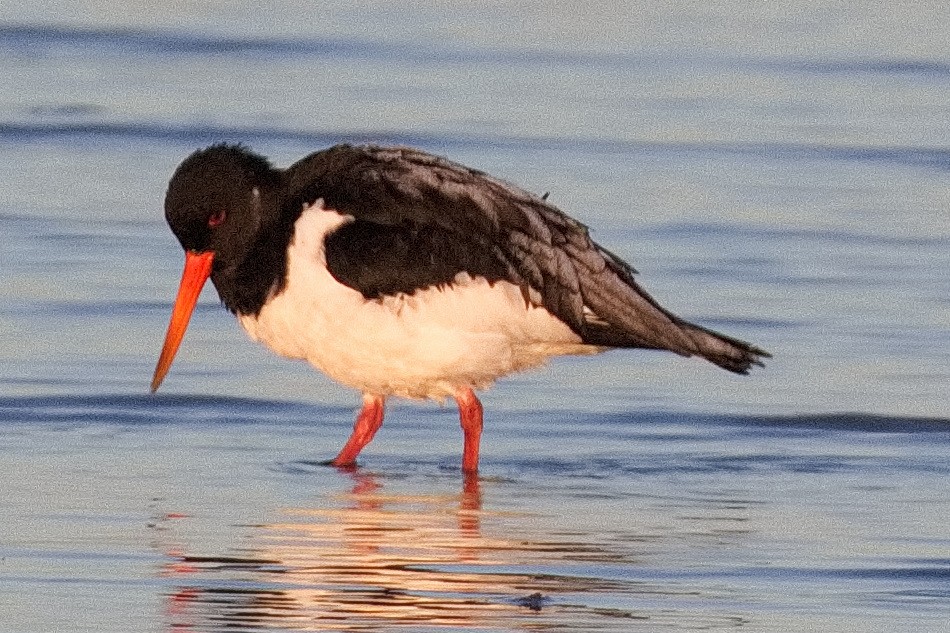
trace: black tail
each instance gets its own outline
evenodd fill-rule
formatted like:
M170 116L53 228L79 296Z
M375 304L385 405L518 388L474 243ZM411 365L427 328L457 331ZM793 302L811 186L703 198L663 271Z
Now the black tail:
M675 317L668 323L668 327L675 327L692 344L686 345L669 346L658 342L649 343L600 320L588 321L584 338L585 342L594 345L618 348L664 349L686 356L697 355L729 371L740 374L747 374L753 366L764 366L762 359L772 357L769 353L746 342L679 319Z
M769 353L744 341L724 335L681 319L658 304L634 279L633 270L610 253L602 251L611 266L591 276L582 278L582 291L586 307L583 338L586 343L611 347L643 348L668 350L684 356L700 356L721 367L734 373L747 374L753 365L763 366L762 359L772 357Z
M697 349L696 354L725 369L738 374L747 374L753 365L764 366L762 359L772 357L769 353L746 342L730 337L691 323L681 321L679 325L687 335L695 344Z

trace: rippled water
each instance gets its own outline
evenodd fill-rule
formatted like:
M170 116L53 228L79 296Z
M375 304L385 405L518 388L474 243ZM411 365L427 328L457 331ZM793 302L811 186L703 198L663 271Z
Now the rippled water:
M456 469L457 434L441 415L398 412L361 467L347 473L319 463L347 433L349 409L213 397L9 397L0 401L7 481L2 514L16 519L5 536L2 587L13 630L53 630L68 621L72 630L125 630L130 620L152 630L456 630L718 630L750 625L761 630L890 630L885 623L914 622L923 630L937 630L945 622L950 576L946 530L949 433L946 420L858 415L821 416L591 415L588 411L495 415L504 431L488 444L482 479L464 479Z
M753 14L715 5L674 11L648 2L615 6L435 4L305 5L288 0L273 6L159 3L120 10L97 1L0 9L0 187L0 575L0 631L577 630L942 631L950 614L950 219L949 59L940 15L891 9L839 11L794 2ZM556 362L543 371L508 378L486 394L481 478L468 480L458 472L461 434L451 407L396 405L356 471L324 467L348 434L357 398L302 365L278 359L248 342L208 290L161 395L145 395L179 275L181 251L160 216L164 188L175 165L193 149L220 140L245 142L282 165L339 140L407 143L474 165L540 192L590 226L599 242L634 263L657 298L681 315L753 341L775 354L766 369L739 378L700 363L659 354L622 352Z

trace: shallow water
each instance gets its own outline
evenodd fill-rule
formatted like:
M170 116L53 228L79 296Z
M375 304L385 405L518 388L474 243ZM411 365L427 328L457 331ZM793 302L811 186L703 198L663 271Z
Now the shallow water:
M950 576L946 530L949 433L946 420L852 416L592 415L588 412L495 414L505 431L488 439L482 478L465 480L456 469L458 437L447 412L396 414L358 470L341 471L320 463L348 433L350 410L278 402L210 397L9 397L0 401L7 483L1 513L15 519L5 537L2 586L10 630L114 630L195 630L561 630L598 631L720 629L748 626L761 630L892 630L887 622L914 622L920 631L945 626Z
M838 12L793 2L753 15L714 5L671 13L663 4L631 3L628 9L546 2L543 8L432 3L310 6L288 0L263 13L258 5L156 4L120 10L99 1L0 9L0 188L0 513L0 631L577 630L941 631L950 614L950 220L949 59L940 14L886 9ZM339 140L408 143L474 165L541 193L591 227L596 240L636 265L647 288L674 312L761 345L776 357L747 378L663 354L613 352L594 358L561 359L542 371L511 377L486 394L481 478L468 480L458 472L460 434L452 407L397 403L355 471L322 466L347 437L357 398L300 364L280 360L249 343L208 289L161 395L145 396L177 283L182 253L160 216L163 191L173 167L193 149L219 140L244 141L282 165Z

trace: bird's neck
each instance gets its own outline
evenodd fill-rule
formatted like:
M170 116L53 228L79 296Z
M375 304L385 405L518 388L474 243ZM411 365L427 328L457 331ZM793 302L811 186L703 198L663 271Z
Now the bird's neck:
M302 206L286 201L280 189L262 193L264 197L260 224L254 235L247 236L248 246L233 262L221 262L212 273L211 278L223 303L233 314L257 316L268 298L281 291L286 284L288 248L293 238L295 223L302 211Z

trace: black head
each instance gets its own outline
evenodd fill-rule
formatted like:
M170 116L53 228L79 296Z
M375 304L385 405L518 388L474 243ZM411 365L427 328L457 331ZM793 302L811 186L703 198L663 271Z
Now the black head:
M238 145L219 144L196 152L181 163L170 181L165 200L165 216L172 230L186 251L185 265L165 340L152 380L152 392L157 389L170 367L184 334L202 288L210 276L225 304L233 311L258 312L268 292L279 282L282 260L269 249L261 247L261 235L268 235L279 222L279 192L281 172L272 168L267 160ZM287 230L277 233L283 239Z
M239 145L217 144L194 153L182 162L172 176L165 198L165 216L172 230L186 251L214 253L214 270L220 270L240 262L274 211L276 192L279 174L266 159Z

